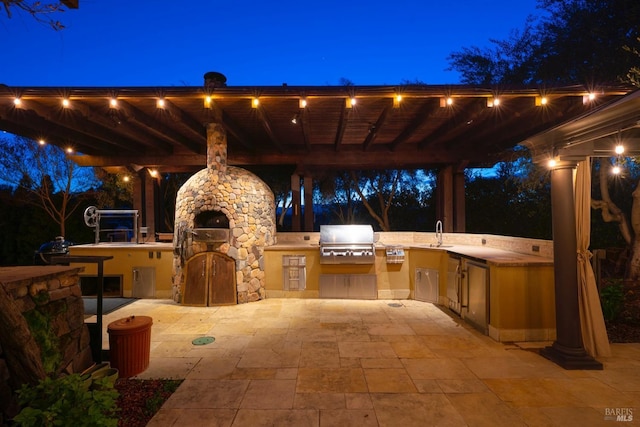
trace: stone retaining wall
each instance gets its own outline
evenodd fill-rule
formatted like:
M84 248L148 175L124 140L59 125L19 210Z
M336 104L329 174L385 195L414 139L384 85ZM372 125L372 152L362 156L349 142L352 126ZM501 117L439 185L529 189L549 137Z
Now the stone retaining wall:
M0 267L0 285L3 289L0 298L6 299L2 304L7 310L16 313L16 324L0 326L0 381L0 423L10 417L17 408L12 392L19 387L8 351L20 355L23 349L10 348L13 344L6 334L23 334L34 337L46 374L54 377L64 373L82 372L92 364L88 330L84 323L84 310L81 293L79 274L82 268L76 268L57 266ZM30 350L24 349L25 355Z

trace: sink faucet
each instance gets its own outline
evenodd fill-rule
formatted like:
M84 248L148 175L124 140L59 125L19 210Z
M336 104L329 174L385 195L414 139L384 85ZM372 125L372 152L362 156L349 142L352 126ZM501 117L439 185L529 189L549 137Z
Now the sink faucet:
M436 223L435 231L437 242L437 246L440 247L443 243L443 224L441 220L438 220Z

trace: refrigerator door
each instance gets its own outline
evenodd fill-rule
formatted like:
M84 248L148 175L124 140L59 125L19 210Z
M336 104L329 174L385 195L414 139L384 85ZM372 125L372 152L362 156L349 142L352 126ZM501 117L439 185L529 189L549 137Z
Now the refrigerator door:
M462 315L467 321L482 332L488 334L488 313L489 269L486 264L465 260L463 270L465 270L465 277L462 283L463 295L462 302L463 310Z
M461 272L461 259L450 255L448 260L447 283L447 289L448 307L457 314L460 314L461 306L460 282Z

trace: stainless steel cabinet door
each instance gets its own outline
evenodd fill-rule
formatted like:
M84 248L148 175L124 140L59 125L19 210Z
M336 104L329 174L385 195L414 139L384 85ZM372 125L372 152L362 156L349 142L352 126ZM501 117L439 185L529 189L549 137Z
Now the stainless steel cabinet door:
M438 303L439 273L437 269L415 268L415 299L421 301L434 303Z
M464 318L484 333L486 334L488 329L488 295L489 269L486 265L466 260L465 263L466 276L462 286L466 288L464 302L467 307L464 313Z
M155 298L155 267L133 267L132 270L133 277L132 286L132 297L137 298Z
M456 313L460 314L461 306L461 262L460 258L452 257L450 256L448 260L447 283L447 289L448 307Z

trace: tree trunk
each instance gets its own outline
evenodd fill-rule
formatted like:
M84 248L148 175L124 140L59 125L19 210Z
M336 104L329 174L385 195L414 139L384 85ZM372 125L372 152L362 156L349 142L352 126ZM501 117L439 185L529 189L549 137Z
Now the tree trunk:
M630 249L630 256L626 267L625 278L627 279L636 280L640 279L640 185L637 185L633 195L633 202L631 214L631 225L620 208L612 201L609 193L608 182L610 163L605 160L600 160L600 187L602 200L598 200L592 199L591 204L592 208L601 210L602 219L606 222L617 222L621 234Z
M634 231L634 238L631 247L631 254L627 272L627 278L636 281L640 279L640 183L638 183L635 190L632 194L633 200L631 215L631 224Z
M380 227L383 232L391 231L387 219L386 223L382 217L377 214L373 208L368 202L365 195L363 193L358 184L358 181L355 172L351 172L352 182L355 190L364 206Z
M288 196L284 196L286 197L282 200L282 210L279 218L278 219L278 223L281 227L283 226L285 217L288 210L291 206L293 200L288 198ZM289 203L287 203L287 200L289 200Z
M16 387L22 384L35 384L46 376L42 363L40 349L33 337L26 321L17 307L13 299L2 284L0 284L0 342L10 371L12 384Z

